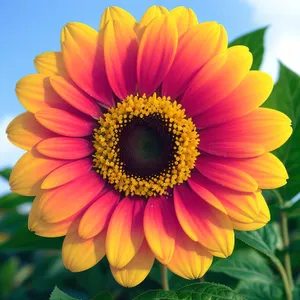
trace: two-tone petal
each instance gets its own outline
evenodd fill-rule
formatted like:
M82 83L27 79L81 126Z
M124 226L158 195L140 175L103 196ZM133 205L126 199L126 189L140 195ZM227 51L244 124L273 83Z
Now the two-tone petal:
M58 95L52 87L50 83L49 76L44 74L31 74L33 75L28 75L19 80L16 86L16 94L20 102L29 112L34 113L42 109L51 107L63 109L68 109L69 105Z
M210 205L200 197L185 183L174 188L174 203L177 217L181 226L187 235L194 241L198 242L209 250L209 252L216 256L223 257L227 257L232 253L234 246L234 232L229 217L219 210Z
M94 148L92 143L88 140L83 138L56 137L55 137L53 138L45 139L38 144L36 148L40 153L44 155L52 158L73 160L83 158L88 156L94 152Z
M194 116L203 112L225 98L239 85L249 72L253 60L252 55L247 47L243 46L234 46L216 56L212 59L200 70L189 84L189 86L183 96L181 102L184 106L188 116Z
M116 21L108 21L104 29L104 58L107 76L111 87L114 92L119 99L124 99L131 94L136 94L137 86L137 76L136 71L137 59L138 43L135 31L130 27Z
M193 117L193 121L198 128L203 128L216 125L220 123L224 123L245 115L249 113L261 105L269 96L273 87L273 82L272 78L269 74L259 71L250 71L239 85L224 99L205 111Z
M146 28L140 41L137 59L137 78L139 90L141 95L145 94L149 96L149 95L153 94L162 82L169 71L173 62L177 50L178 36L177 27L175 22L172 17L161 15L162 16L155 17Z
M158 197L152 197L148 199L144 214L144 226L145 236L151 249L156 256L159 261L166 264L171 260L173 253L175 244L177 220L173 204L171 200L163 196Z
M292 133L291 120L284 114L276 110L264 108L257 108L248 114L240 118L215 126L203 129L201 132L201 137L199 145L199 149L212 154L220 156L241 158L252 157L262 154L265 152L272 151L276 149L286 142Z
M79 236L77 231L78 225L78 219L70 226L76 228L71 228L68 232L64 240L62 250L62 254L63 262L66 268L73 272L80 272L89 269L95 265L104 257L105 253L105 238L106 232L104 231L98 235L92 238L88 239L84 239Z
M100 195L98 199L86 210L81 219L78 230L79 235L84 238L90 238L95 236L108 226L111 217L120 200L120 194L116 191L110 188L109 190Z
M54 108L46 108L38 111L35 116L39 123L45 127L53 132L64 136L73 137L83 137L92 135L95 127L96 122L93 120L81 114L58 109Z
M168 268L174 273L181 277L188 279L195 279L200 278L204 275L211 265L213 260L213 256L208 252L206 248L202 246L198 243L190 239L181 228L178 227L176 241L174 252L171 260L168 264Z
M154 256L148 245L146 240L144 240L136 255L134 257L127 265L122 268L117 268L110 266L112 274L117 282L122 285L126 287L134 287L140 283L146 278L150 271L154 262Z
M18 147L25 150L29 150L38 143L43 140L49 138L56 136L55 134L41 125L36 119L33 113L26 112L16 117L16 118L11 121L6 130L9 141Z
M101 193L105 185L105 181L95 172L92 169L90 172L64 185L51 189L42 191L40 203L41 218L45 221L51 223L59 222L75 214L83 209L97 199L96 197Z
M145 205L144 199L137 197L127 197L122 200L114 211L109 223L107 231L106 244L106 254L110 265L118 269L120 269L127 265L134 257L138 252L144 239L143 224L143 217Z
M175 58L171 68L163 83L162 90L162 94L166 96L170 96L173 100L182 95L191 81L202 67L215 55L223 51L227 48L227 35L225 29L220 25L215 22L204 22L193 27L186 32L179 40ZM197 97L192 100L195 102Z
M113 95L107 79L105 68L103 42L103 36L92 28L84 24L76 22L69 23L63 28L61 40L62 40L62 50L65 66L71 79L83 90L89 95L100 102L104 107L110 107L114 105Z
M49 76L54 75L58 75L67 78L69 77L65 68L63 57L61 52L45 52L35 57L34 62L34 64L38 72L38 73L47 75Z
M92 168L93 164L92 159L88 157L89 158L85 158L69 162L61 166L54 170L46 177L41 185L42 190L43 189L51 189L65 184L77 178L87 174Z
M65 160L52 159L44 156L34 149L30 150L32 151L26 153L18 160L11 173L9 181L10 186L12 191L19 194L27 196L33 196L37 195L40 189L40 186L45 177L51 172L57 168L68 162Z

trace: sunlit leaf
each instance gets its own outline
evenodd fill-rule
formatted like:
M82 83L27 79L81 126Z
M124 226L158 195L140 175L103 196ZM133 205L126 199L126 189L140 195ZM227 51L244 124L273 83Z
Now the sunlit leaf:
M273 224L267 224L267 225L260 229L253 231L235 231L235 236L242 241L250 246L271 257L275 256L274 255L274 252L276 248L278 240L277 234L277 230L275 228Z
M268 100L264 104L265 107L272 108L281 111L287 115L292 121L293 133L289 140L281 147L274 152L280 158L285 165L289 175L288 184L278 190L286 202L299 193L300 171L300 127L300 78L298 75L281 63L280 66L280 75L271 95Z
M51 292L50 300L79 300L79 299L71 297L65 293L61 291L58 287L55 287L52 293Z
M177 290L177 294L179 298L179 299L200 300L218 300L224 299L236 300L240 300L244 298L242 297L228 287L223 285L205 282L203 283L197 283L186 286Z
M210 271L224 273L232 277L243 280L254 281L258 281L266 284L270 284L274 283L274 277L271 269L267 264L266 259L253 249L244 249L235 251L231 256L226 259L221 259L216 262L210 269Z
M282 298L283 292L281 288L279 286L275 285L267 285L263 283L257 282L255 282L241 281L236 290L239 294L245 297L245 299L250 300L281 300Z
M173 299L178 300L243 300L244 298L239 295L228 287L218 284L205 282L203 283L197 283L185 286L181 288L176 291L163 291L159 290L155 291L149 291L133 299L135 300L169 300Z
M172 299L176 300L181 299L177 296L176 292L172 291L152 290L154 291L148 291L134 298L134 300L154 300L152 299L159 300L172 300Z

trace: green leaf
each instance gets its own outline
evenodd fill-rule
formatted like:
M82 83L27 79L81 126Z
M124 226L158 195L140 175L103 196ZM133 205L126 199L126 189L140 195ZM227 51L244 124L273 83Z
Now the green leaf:
M300 136L300 77L280 62L280 73L279 78L270 96L263 106L266 107L278 110L284 113L292 120L293 134L285 144L277 150L274 153L285 165L289 175L288 184L278 190L286 202L296 195L299 191L300 171L299 173L300 165L300 142L299 144Z
M5 298L7 297L13 287L14 280L16 273L17 273L19 264L17 259L14 257L12 257L3 263L1 263L0 272L0 297L1 295Z
M260 229L253 231L235 231L235 236L240 240L252 247L258 250L266 255L270 257L274 257L274 252L276 248L278 240L277 233L275 226L271 223Z
M300 286L296 286L293 291L293 300L300 300Z
M234 291L227 287L223 285L205 282L203 283L197 283L185 286L181 288L176 291L163 291L159 290L153 291L149 291L138 296L133 300L169 300L173 299L178 300L243 300L244 298L240 296Z
M28 216L20 214L19 212L15 211L9 211L11 212L5 214L1 216L0 221L0 232L4 232L10 234L8 235L13 235L21 228L26 226L27 222Z
M4 169L0 171L0 177L2 177L8 181L11 173L11 169L9 168L5 168L7 169Z
M245 299L250 300L281 300L282 298L283 293L282 289L278 286L274 285L266 285L265 283L241 281L236 289L236 290L239 294L245 297Z
M23 266L22 266L15 275L14 278L14 286L17 287L21 286L23 282L24 282L32 275L34 270L34 266L32 264L28 264Z
M32 232L28 231L27 224L22 227L9 239L4 243L0 245L0 250L10 250L19 251L45 249L61 249L62 245L62 238L44 238L36 235Z
M243 280L254 281L258 281L266 284L270 284L274 283L274 277L272 271L267 264L266 260L259 253L252 249L242 249L234 252L231 256L226 259L221 259L214 263L210 270L211 271L224 273L232 277Z
M300 193L298 193L294 198L287 202L285 202L285 204L283 208L284 211L287 212L289 218L296 218L300 217Z
M108 292L101 292L99 293L94 297L90 300L113 300L112 295Z
M0 209L10 209L15 208L19 205L28 202L32 202L34 198L20 195L14 193L10 193L5 195L0 198Z
M179 299L175 291L170 291L154 290L152 291L148 291L134 298L133 300L170 300L175 299L173 300Z
M55 287L49 299L50 300L79 300L79 299L71 297L63 292L57 287Z
M240 45L244 45L248 47L253 56L253 62L252 69L257 70L259 69L262 62L264 51L264 38L267 27L266 27L259 29L247 34L240 37L230 43L229 46Z
M205 282L203 283L197 283L189 285L179 289L177 292L178 298L183 300L230 300L242 300L243 298L234 291L227 287L223 285Z

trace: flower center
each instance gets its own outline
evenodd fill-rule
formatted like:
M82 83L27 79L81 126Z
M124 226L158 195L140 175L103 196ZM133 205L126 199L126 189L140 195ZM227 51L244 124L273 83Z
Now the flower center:
M197 148L199 137L196 128L191 119L187 119L184 111L176 101L172 102L167 97L157 97L155 92L151 97L128 96L124 101L118 103L117 107L112 108L99 119L99 128L95 129L94 142L95 152L93 162L97 172L101 174L109 183L114 185L115 189L128 195L136 195L149 197L168 193L168 189L187 180L190 176L191 171L195 165L195 161L199 153Z
M124 164L124 168L127 174L144 177L154 176L164 171L169 165L173 159L174 155L174 149L175 145L174 140L168 129L167 123L163 122L159 114L151 114L153 115L146 116L142 118L138 117L133 117L128 125L121 130L119 139L120 159Z

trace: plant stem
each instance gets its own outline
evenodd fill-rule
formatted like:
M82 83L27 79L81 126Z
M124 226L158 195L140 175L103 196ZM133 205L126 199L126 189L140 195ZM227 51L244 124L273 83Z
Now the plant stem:
M287 214L285 211L281 210L281 228L285 253L284 254L284 264L291 288L293 291L294 286L293 281L291 264L290 255L288 250L289 246L289 240L288 225L288 221ZM284 204L284 201L280 194L277 190L274 190L274 192L277 197L279 203L281 207L281 209Z
M168 271L166 265L161 264L161 279L162 289L166 291L170 290L169 289L168 276Z
M283 266L280 261L277 257L273 256L274 257L270 257L273 262L276 266L282 278L284 286L284 289L286 294L287 300L293 300L292 295L292 290L291 290L287 274Z

